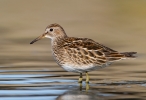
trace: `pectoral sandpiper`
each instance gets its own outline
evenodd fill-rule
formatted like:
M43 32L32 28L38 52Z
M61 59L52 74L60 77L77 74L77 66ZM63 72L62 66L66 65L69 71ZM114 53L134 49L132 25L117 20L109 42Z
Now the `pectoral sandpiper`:
M72 72L80 73L79 81L81 84L82 80L82 73L86 73L86 80L87 84L89 82L89 78L88 73L90 71L96 70L108 66L113 62L118 61L124 59L130 58L134 58L136 57L132 54L136 54L136 52L122 52L122 53L109 48L92 40L92 39L85 38L69 37L67 35L64 30L60 25L55 23L48 26L46 28L44 33L32 41L30 44L32 44L37 41L43 38L50 38L51 40L52 53L55 60L57 64L67 71Z

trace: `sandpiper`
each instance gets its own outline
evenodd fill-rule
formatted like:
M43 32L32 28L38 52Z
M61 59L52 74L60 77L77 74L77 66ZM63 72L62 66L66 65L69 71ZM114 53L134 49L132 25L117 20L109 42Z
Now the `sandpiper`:
M64 30L60 25L55 23L47 26L44 33L32 41L30 44L32 44L37 41L41 39L46 37L51 39L51 47L53 56L57 64L67 71L72 72L80 73L79 81L77 82L81 83L82 81L82 73L86 73L86 80L87 84L89 81L88 71L93 71L108 66L113 62L118 61L124 59L131 58L135 58L134 54L136 54L136 52L119 52L109 48L99 43L94 41L91 39L86 38L68 37Z

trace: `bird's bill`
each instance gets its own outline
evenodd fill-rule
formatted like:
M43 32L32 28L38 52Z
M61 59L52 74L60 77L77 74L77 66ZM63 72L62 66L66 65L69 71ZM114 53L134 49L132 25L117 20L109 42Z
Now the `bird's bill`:
M35 39L31 42L29 43L32 44L37 41L45 37L46 33L45 33L41 35Z

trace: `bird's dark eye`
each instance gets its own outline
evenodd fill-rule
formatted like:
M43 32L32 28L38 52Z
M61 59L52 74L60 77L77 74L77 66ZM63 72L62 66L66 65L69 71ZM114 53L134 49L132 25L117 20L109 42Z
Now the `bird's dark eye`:
M50 30L51 31L53 31L52 27Z

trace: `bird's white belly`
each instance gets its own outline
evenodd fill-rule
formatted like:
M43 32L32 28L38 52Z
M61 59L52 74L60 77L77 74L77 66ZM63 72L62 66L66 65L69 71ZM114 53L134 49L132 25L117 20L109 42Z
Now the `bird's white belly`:
M61 66L63 68L67 71L71 72L75 72L80 73L91 71L103 68L109 65L110 64L105 64L100 66L91 64L87 65L75 65L69 64L65 64Z

